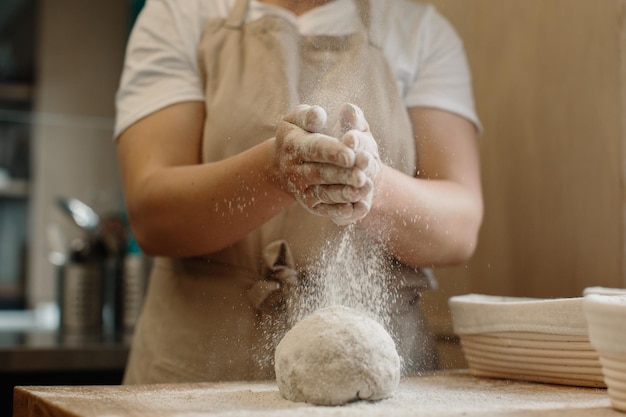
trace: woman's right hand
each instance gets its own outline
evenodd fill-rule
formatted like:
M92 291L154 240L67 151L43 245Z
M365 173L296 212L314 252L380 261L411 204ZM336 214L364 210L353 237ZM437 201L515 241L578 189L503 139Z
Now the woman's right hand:
M278 126L275 143L273 162L277 180L281 187L292 195L298 203L310 212L317 215L328 216L339 224L335 219L349 218L353 210L353 204L358 202L371 192L371 182L364 171L356 167L357 156L355 151L338 139L321 133L326 128L327 114L320 106L300 105L284 117Z

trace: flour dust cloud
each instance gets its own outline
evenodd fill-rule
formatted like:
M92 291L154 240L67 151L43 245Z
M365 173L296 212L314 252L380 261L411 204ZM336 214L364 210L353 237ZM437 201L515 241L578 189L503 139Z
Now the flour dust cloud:
M293 316L294 322L321 308L337 305L341 305L352 308L365 314L381 323L384 327L388 328L390 317L390 308L393 296L390 290L390 276L382 249L368 240L358 236L354 225L349 225L335 238L327 241L317 260L313 262L310 275L299 289L299 293L296 297Z

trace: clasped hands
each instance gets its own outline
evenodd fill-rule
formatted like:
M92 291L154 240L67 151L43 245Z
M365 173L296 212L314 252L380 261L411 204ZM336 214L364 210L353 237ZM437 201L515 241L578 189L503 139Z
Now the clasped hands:
M327 216L337 225L344 226L355 222L369 214L374 193L382 168L377 144L370 131L368 123L359 107L346 103L340 107L332 126L328 127L328 116L325 110L319 106L300 105L284 117L278 126L275 141L274 166L279 182L296 200L299 204L313 214Z

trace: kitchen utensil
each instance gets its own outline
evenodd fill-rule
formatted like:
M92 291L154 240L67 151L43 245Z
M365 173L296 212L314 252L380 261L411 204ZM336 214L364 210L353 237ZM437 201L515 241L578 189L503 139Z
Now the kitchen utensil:
M63 266L59 268L59 275L58 301L60 309L61 328L65 333L79 334L96 333L102 330L103 290L104 280L102 263L96 262L75 262L69 261Z
M58 205L65 213L69 214L74 223L86 231L93 232L97 230L100 225L100 217L92 208L77 198L60 197L56 200Z

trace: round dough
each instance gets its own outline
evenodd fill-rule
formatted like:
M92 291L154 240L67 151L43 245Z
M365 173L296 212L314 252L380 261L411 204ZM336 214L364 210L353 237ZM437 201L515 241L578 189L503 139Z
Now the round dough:
M320 405L340 405L360 399L369 400L378 400L391 396L399 384L400 376L400 361L394 341L384 327L376 321L353 309L342 306L331 306L316 311L299 322L285 334L275 351L275 370L279 390L283 397L289 400Z

